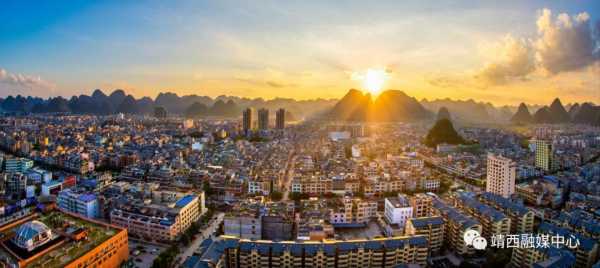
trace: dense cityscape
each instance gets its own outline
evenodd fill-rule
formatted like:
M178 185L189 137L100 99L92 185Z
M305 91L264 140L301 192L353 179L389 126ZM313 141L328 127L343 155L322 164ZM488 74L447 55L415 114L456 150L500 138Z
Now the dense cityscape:
M219 0L55 1L8 0L0 3L0 268L526 268L600 268L600 1L537 0L475 1L462 0L344 1Z
M352 104L353 89L325 115L301 121L286 121L286 110L248 107L232 118L215 116L183 117L157 105L151 114L116 113L107 115L12 111L6 109L0 123L3 204L1 208L3 237L0 261L7 267L41 266L56 267L108 266L143 267L386 267L401 265L420 267L476 267L480 266L541 267L592 267L598 260L598 242L600 238L600 129L595 125L568 123L583 116L579 105L571 105L568 113L558 99L548 108L551 118L568 118L554 123L520 123L520 110L504 125L454 127L453 113L444 107L430 119L406 123L330 120ZM478 248L463 238L472 230L485 239L488 247ZM560 235L562 240L547 240L551 235ZM546 244L534 238L546 235Z

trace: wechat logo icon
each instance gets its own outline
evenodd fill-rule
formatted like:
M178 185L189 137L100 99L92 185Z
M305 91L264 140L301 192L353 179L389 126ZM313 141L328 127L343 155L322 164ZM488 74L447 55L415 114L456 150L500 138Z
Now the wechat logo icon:
M480 250L484 250L487 246L487 240L483 237L481 237L479 232L475 230L469 230L464 233L463 238L466 245L470 245L474 247L475 249Z

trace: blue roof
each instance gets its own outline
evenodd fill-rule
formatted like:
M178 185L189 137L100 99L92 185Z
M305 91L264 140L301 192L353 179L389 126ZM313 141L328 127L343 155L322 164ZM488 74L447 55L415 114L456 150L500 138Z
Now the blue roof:
M364 247L365 249L374 250L378 250L383 248L383 244L379 241L371 240L369 240L365 242L365 246Z
M587 237L583 235L555 225L547 222L543 222L539 225L538 232L542 233L553 234L557 234L565 237L565 240L570 237L574 237L580 241L580 247L584 249L585 251L589 251L593 250L595 245L597 245L597 241L591 238Z
M561 249L553 247L546 248L540 247L535 249L545 253L546 259L533 264L532 267L535 268L569 268L574 266L575 262L575 258L572 253L565 249Z
M194 195L187 195L179 199L175 204L175 206L179 208L184 207L194 200L197 197Z
M366 227L366 223L350 222L352 223L332 223L333 227L338 228L362 228Z
M462 204L475 210L477 214L479 214L491 219L496 222L506 219L506 216L501 212L490 206L484 204L475 199L475 198L465 194L458 194L458 200L460 200Z
M454 207L450 206L438 199L433 199L433 206L437 209L442 213L446 215L453 221L459 224L461 228L466 229L476 225L481 224L479 222L471 217L464 214Z
M499 195L493 193L487 192L483 192L480 197L485 200L489 202L494 203L496 206L501 207L508 210L513 213L515 213L520 216L522 216L531 211L522 204L510 201L509 199Z
M310 256L314 256L317 252L322 251L328 256L334 256L339 250L344 252L357 250L360 248L367 250L391 249L404 247L407 243L412 246L423 247L427 247L428 243L425 236L415 236L413 237L401 237L373 240L340 241L330 242L312 242L300 241L292 242L288 241L284 242L276 241L256 241L240 240L236 238L225 237L212 243L205 255L210 253L215 254L215 245L222 245L218 247L222 253L227 248L234 248L238 246L240 251L249 252L256 249L260 254L268 255L269 253L275 255L281 255L284 251L288 251L294 256L300 256L305 255ZM237 244L232 243L232 241L237 241Z
M169 220L165 220L167 219L163 220L160 220L159 223L161 225L169 226L173 224L174 223Z
M576 209L569 212L562 211L559 215L556 220L564 224L575 227L575 229L584 229L587 233L591 233L593 237L600 235L600 221L596 220L593 216L579 209Z
M97 195L89 193L91 194L83 194L78 197L79 200L86 202L88 202L92 201L96 199L96 196Z
M193 256L189 256L184 262L182 266L182 267L187 268L195 268L196 266L200 261L200 257L195 255L191 255Z
M440 225L444 224L443 218L440 216L436 216L434 217L429 217L413 218L409 219L409 220L415 228L419 228L426 227L430 225Z

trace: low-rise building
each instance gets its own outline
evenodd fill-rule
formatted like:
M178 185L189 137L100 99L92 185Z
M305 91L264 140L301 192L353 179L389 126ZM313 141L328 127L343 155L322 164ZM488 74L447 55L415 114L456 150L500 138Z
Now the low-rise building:
M98 199L96 194L85 191L70 188L60 191L58 195L57 200L58 207L66 211L77 214L81 215L88 218L99 218L100 216L99 204Z
M130 235L149 241L174 241L194 223L201 217L204 204L200 204L202 199L196 194L187 194L177 199L175 202L157 202L157 200L149 204L139 202L124 204L117 204L110 213L110 219L111 223L129 230Z
M412 218L408 220L405 229L405 235L409 236L422 235L426 236L429 243L430 255L433 254L439 253L444 241L444 219L440 216L436 216L432 217L426 217Z
M456 207L457 207L479 221L482 226L482 231L480 235L491 241L491 237L494 235L505 235L510 234L511 226L511 219L498 210L493 207L480 202L476 199L473 193L460 193L454 198Z
M4 238L0 243L0 261L7 267L46 267L50 268L107 267L118 267L127 261L129 256L127 229L120 228L97 221L86 219L78 215L63 211L52 211L45 214L31 216L19 219L15 222L8 223L0 227Z
M443 217L445 222L444 233L444 239L449 248L452 248L458 255L469 255L474 253L474 248L467 245L464 240L464 235L466 231L473 230L482 233L482 225L475 219L467 215L456 208L445 203L437 198L433 200L434 215L439 215Z

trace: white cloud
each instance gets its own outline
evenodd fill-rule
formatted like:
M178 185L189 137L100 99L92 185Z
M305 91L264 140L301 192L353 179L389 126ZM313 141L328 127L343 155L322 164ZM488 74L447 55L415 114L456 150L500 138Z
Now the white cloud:
M54 84L45 80L38 76L32 76L23 74L15 73L11 73L4 69L0 67L0 92L2 92L2 95L17 95L15 94L38 96L49 96L47 95L56 89Z
M536 23L537 27L537 34L532 40L518 39L509 34L489 53L497 56L476 73L476 77L487 85L503 84L509 81L527 79L530 74L537 71L538 74L555 75L559 73L579 70L592 65L600 60L600 21L594 26L598 29L593 30L589 14L585 12L571 16L565 13L561 13L553 17L551 10L545 8L539 12Z
M565 13L558 14L553 21L552 12L548 9L543 9L540 14L537 20L538 36L534 44L536 52L536 58L539 68L549 74L555 74L560 72L573 71L586 67L598 60L598 37L593 32L589 14L585 12L572 16Z
M534 52L530 44L527 40L514 38L512 35L508 34L503 39L496 47L493 52L496 54L495 60L485 65L476 76L478 78L489 84L502 84L512 79L523 78L535 69L534 56Z

